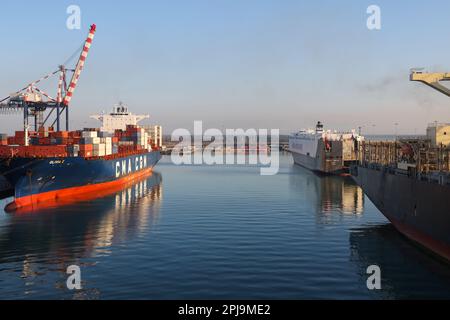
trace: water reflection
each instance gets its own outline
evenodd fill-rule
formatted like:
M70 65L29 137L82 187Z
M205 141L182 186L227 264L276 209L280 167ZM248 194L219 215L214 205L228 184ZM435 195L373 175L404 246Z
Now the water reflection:
M382 290L372 293L383 298L396 299L450 298L450 270L445 262L439 260L398 233L392 225L388 223L377 225L369 225L351 230L349 241L351 250L350 260L358 267L358 273L361 277L361 283L365 283L367 279L366 268L371 265L377 265L381 268Z
M328 176L320 176L298 166L293 166L293 173L290 177L290 183L292 187L305 193L305 199L314 205L318 214L319 222L326 222L333 214L338 213L342 215L362 215L364 211L364 195L363 191L350 177Z
M161 176L159 173L154 173L152 177L135 184L128 188L114 195L113 207L109 210L96 228L101 231L96 239L94 247L99 248L109 247L113 244L113 240L123 242L133 236L138 236L149 230L151 226L156 224L159 216L162 197Z
M343 214L362 214L364 209L364 195L362 189L356 185L351 178L347 178L330 176L326 176L316 180L316 190L319 200L319 209L321 213L327 214L337 210Z
M141 236L150 230L158 221L162 197L161 174L154 172L151 176L134 182L114 194L101 198L61 207L50 208L30 214L15 213L7 216L4 224L0 226L0 265L11 263L22 265L22 278L33 277L49 271L60 271L64 273L68 265L77 263L78 259L110 254L111 246Z

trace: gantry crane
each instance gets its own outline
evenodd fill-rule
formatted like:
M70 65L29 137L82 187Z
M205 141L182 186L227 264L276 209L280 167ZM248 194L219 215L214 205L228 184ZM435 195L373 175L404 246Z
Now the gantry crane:
M56 109L56 116L51 126L53 127L56 123L56 130L60 131L61 127L60 122L61 115L65 112L65 127L68 132L69 128L69 105L84 65L96 31L96 26L94 23L90 28L88 35L84 43L80 56L74 69L68 69L63 65L59 66L57 70L29 84L22 89L0 100L0 111L7 112L23 110L23 115L25 138L25 145L28 145L29 117L34 118L34 129L37 131L46 124L52 114ZM52 98L49 94L38 88L37 84L48 79L59 74L58 86L56 96L56 98ZM74 72L70 82L67 86L66 77L68 72ZM48 114L44 117L46 110L49 110Z
M444 81L450 81L450 73L427 73L417 69L412 69L410 75L410 81L417 81L423 83L444 94L450 97L450 89L444 86L439 82Z

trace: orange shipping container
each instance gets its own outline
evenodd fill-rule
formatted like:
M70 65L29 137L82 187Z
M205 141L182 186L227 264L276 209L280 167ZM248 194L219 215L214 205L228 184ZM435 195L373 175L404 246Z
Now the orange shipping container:
M67 131L58 131L60 132L55 132L54 135L55 137L64 138L68 138L69 136L69 132Z
M93 145L91 144L83 144L85 145L80 145L80 151L92 151L93 149Z

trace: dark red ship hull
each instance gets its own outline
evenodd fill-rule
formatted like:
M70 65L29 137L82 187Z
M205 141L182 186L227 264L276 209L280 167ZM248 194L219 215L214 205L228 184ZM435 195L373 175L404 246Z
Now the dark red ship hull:
M397 174L386 169L367 168L359 166L352 169L353 178L361 187L372 202L401 233L450 262L450 186L428 181L421 181L414 177Z

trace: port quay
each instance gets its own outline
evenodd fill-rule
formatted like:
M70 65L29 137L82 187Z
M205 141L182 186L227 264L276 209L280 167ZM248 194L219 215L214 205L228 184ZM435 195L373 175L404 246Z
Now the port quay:
M449 51L450 2L376 1L277 1L137 0L56 2L51 0L25 1L0 2L3 49L0 53L0 304L5 309L52 312L53 305L64 305L84 317L84 307L122 312L142 308L145 315L163 319L288 319L323 310L346 316L356 306L381 318L390 307L413 313L446 308L450 293L450 63L445 53Z

